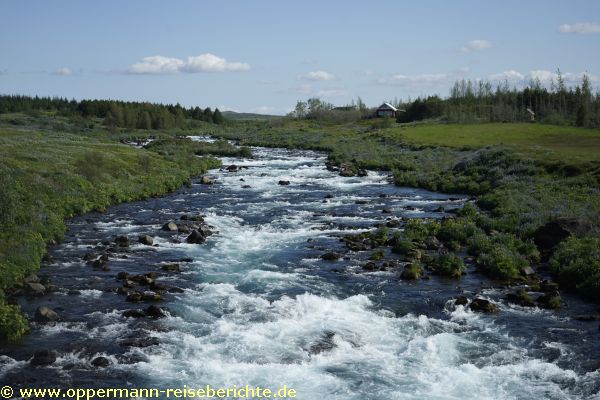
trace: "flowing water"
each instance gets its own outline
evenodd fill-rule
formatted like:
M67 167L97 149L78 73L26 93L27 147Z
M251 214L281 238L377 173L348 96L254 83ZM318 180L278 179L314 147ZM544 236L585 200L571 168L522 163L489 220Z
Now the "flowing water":
M22 309L32 314L39 305L48 305L61 313L59 323L35 324L22 344L0 348L0 382L16 387L154 387L163 388L246 385L276 388L286 385L297 390L299 400L397 399L538 399L597 398L600 387L600 349L597 323L571 320L568 310L554 312L510 306L500 301L502 291L481 288L486 282L473 270L460 281L440 278L417 282L399 281L398 270L367 272L361 269L371 252L349 253L340 261L324 261L319 256L328 251L344 251L340 236L365 230L392 217L443 217L448 210L461 206L466 199L390 185L385 174L370 172L368 177L343 178L325 169L323 153L256 148L256 158L249 160L224 159L224 166L232 163L248 167L237 172L213 171L216 185L195 185L165 197L111 207L107 213L86 215L72 220L64 242L50 250L53 258L39 273L50 276L60 290L40 298L22 299ZM184 289L167 295L163 306L168 308L169 316L158 320L123 318L122 310L137 307L113 291L122 284L114 278L119 271L133 273L158 272L162 283ZM110 271L94 271L81 257L119 234L155 236L156 247L134 244L128 252L110 259ZM199 214L219 231L203 245L179 243L173 238L186 238L161 231L161 225L184 214ZM501 311L495 315L476 314L460 306L453 308L451 298L462 293L470 297L477 293L496 301ZM56 363L45 367L31 367L27 361L37 349L54 349L59 353ZM142 347L122 346L123 338L155 338L158 344ZM164 273L161 264L180 260L182 273ZM106 356L112 364L106 368L94 368L89 361L98 356ZM570 308L590 311L594 307L567 298ZM290 180L290 186L279 185L278 180Z

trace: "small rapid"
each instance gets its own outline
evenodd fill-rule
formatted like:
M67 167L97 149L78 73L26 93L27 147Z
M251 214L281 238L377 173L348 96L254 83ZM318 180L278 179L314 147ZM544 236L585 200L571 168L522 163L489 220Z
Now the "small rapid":
M223 159L223 165L236 164L236 172L210 171L215 185L196 184L168 196L112 207L104 214L91 214L73 219L65 241L51 250L52 260L39 272L50 276L59 289L46 297L23 300L22 308L32 314L40 304L60 310L62 320L51 324L36 324L23 344L0 348L0 381L14 385L104 387L136 386L162 388L245 385L294 388L302 400L475 399L600 399L600 349L597 331L560 313L505 305L496 289L480 290L485 279L471 272L460 281L438 278L420 282L400 282L397 270L366 272L360 267L370 255L350 252L336 263L319 258L325 251L340 251L342 235L368 230L393 218L440 218L466 202L467 198L392 186L386 173L370 172L367 177L341 177L325 168L325 156L318 152L254 148L254 159ZM123 318L122 311L133 306L116 293L115 275L122 271L140 273L159 270L159 281L179 289L166 296L167 317L155 320ZM155 236L155 247L132 244L130 251L111 260L109 272L92 271L81 257L115 235L137 235L152 232ZM201 245L187 243L160 232L162 224L186 214L201 214L217 233ZM453 296L478 293L497 303L501 309L497 316L478 314L452 303ZM58 351L57 362L45 367L31 368L28 362L33 349L52 348ZM181 262L180 274L160 273L162 264ZM111 364L102 370L89 365L91 358L105 356ZM122 346L123 338L144 338L148 346Z

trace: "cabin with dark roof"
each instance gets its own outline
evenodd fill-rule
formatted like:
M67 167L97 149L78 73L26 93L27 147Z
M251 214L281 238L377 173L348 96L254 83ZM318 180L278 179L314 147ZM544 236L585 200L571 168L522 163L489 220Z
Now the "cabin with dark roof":
M375 113L377 117L384 117L395 118L397 113L398 109L388 103L383 103L382 105L377 108L376 113Z

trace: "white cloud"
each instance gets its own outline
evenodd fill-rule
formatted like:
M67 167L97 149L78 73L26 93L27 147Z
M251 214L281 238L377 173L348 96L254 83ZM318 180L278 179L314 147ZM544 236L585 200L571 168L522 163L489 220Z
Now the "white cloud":
M197 56L189 56L186 61L176 58L160 56L145 57L141 61L130 66L127 70L128 73L135 74L172 74L181 72L186 73L213 72L240 71L245 71L250 69L250 64L239 62L229 62L225 59L209 53L205 53Z
M225 58L219 57L209 53L205 53L198 56L194 56L188 57L187 62L183 67L181 71L194 73L199 72L214 72L237 71L246 71L250 69L250 64L239 62L228 62Z
M75 75L74 74L74 73L70 68L64 67L62 68L60 68L52 72L52 75L67 76Z
M334 75L328 72L324 71L311 71L301 76L301 80L302 79L313 81L327 81L335 79Z
M272 114L275 112L276 108L271 106L261 106L254 110L254 111L259 114Z
M134 64L129 67L128 72L134 74L169 74L179 72L185 63L180 59L161 56L144 57L140 62Z
M394 74L391 78L387 78L379 79L378 83L382 84L399 85L429 84L434 83L443 82L449 79L451 75L444 73L440 73L436 74L424 74L412 75Z
M466 53L480 51L490 48L491 48L492 45L490 41L479 39L475 39L477 40L473 40L469 41L467 45L460 48L461 51Z
M512 70L503 71L502 73L498 73L489 75L489 80L494 81L501 81L516 82L521 81L524 79L524 75L515 70L511 69Z
M346 89L342 88L327 88L325 89L319 90L316 94L317 97L327 97L325 98L337 97L346 96L348 93Z
M591 34L600 33L600 23L586 22L579 22L572 24L564 24L559 26L559 31L562 33Z

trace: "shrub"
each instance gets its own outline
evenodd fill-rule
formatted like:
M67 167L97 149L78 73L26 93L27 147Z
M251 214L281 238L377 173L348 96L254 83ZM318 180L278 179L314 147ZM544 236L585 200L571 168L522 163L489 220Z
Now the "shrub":
M455 219L447 219L442 222L441 227L438 234L438 238L443 241L446 242L456 241L460 243L466 243L467 239L481 231L472 220L465 218L457 218Z
M513 279L518 277L521 269L529 265L527 261L521 256L501 245L497 244L493 244L489 249L479 255L477 262L484 272L490 276L497 279Z
M401 279L410 280L415 280L420 279L423 273L423 270L421 264L417 261L415 261L405 266L401 274Z
M455 278L459 278L462 276L466 269L465 265L462 259L455 254L451 253L437 256L433 261L432 270L437 274L449 277Z
M415 249L415 246L412 241L397 236L394 241L393 247L392 248L392 252L397 254L406 255Z
M600 237L595 236L581 238L571 237L561 243L556 251L550 261L550 268L557 276L560 283L566 288L572 290L576 290L585 297L591 299L596 300L600 300Z
M379 249L373 252L369 258L370 260L377 261L382 260L385 256L385 254L383 250Z
M434 236L438 233L440 226L438 222L434 220L411 219L405 224L403 235L407 238L411 240L421 242L425 240L428 236Z

